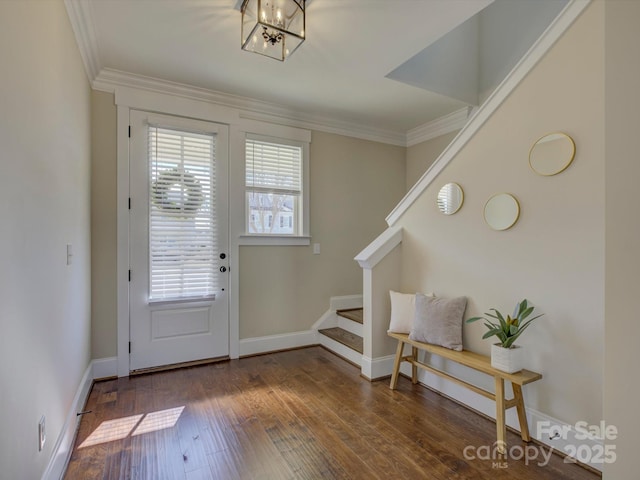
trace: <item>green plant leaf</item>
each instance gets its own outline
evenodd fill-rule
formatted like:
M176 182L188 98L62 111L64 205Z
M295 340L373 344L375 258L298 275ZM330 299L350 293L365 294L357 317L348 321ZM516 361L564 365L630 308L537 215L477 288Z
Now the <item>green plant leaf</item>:
M495 309L490 309L495 312L496 316L500 323L500 328L503 332L507 332L508 330L508 326L503 316L499 311Z
M486 339L497 334L500 331L496 329L493 329L488 331L483 335L482 339Z
M526 318L533 312L534 308L535 307L529 307L523 312L519 315L520 320L524 320Z
M485 318L481 317L473 317L466 320L466 323L471 323Z
M520 325L520 328L523 328L524 326L529 324L536 319L544 315L542 314L535 316L524 322Z
M517 303L512 317L508 316L505 318L501 312L494 308L489 309L489 312L485 312L486 317L473 317L465 321L471 323L480 320L484 320L484 326L487 330L482 337L484 340L495 335L500 341L501 345L505 348L511 348L517 339L531 323L534 320L542 316L543 314L537 315L531 318L528 318L534 310L535 306L530 306L527 299L523 299L521 302ZM489 318L497 320L497 323L489 319Z
M490 330L496 329L497 330L499 329L499 325L489 321L487 321L484 324L485 327Z
M521 327L517 333L511 337L510 338L512 339L511 343L515 342L515 341L526 329L530 324L530 322L525 325Z

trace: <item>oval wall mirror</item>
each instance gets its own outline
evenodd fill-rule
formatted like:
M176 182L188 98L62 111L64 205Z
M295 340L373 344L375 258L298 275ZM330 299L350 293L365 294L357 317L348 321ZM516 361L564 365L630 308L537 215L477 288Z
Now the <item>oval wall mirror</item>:
M446 215L451 215L457 212L462 206L464 199L463 191L460 185L456 183L446 183L440 190L437 197L437 204L440 211Z
M560 132L555 132L546 135L537 140L532 147L529 153L529 164L533 171L540 175L547 176L555 175L565 170L571 163L575 155L575 144L572 138L564 133Z
M506 230L512 227L518 220L520 212L520 207L518 201L513 195L506 193L502 193L492 196L485 205L484 214L485 222L493 229L499 231Z

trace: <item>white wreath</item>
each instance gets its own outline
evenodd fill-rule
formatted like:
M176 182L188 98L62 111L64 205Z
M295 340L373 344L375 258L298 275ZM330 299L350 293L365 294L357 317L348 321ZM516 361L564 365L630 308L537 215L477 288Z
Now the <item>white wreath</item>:
M198 211L204 200L201 185L197 178L193 174L177 168L175 168L161 173L152 185L152 202L161 210L173 213L180 212L193 214ZM183 201L176 201L171 199L169 195L171 188L176 185L185 190L186 196Z

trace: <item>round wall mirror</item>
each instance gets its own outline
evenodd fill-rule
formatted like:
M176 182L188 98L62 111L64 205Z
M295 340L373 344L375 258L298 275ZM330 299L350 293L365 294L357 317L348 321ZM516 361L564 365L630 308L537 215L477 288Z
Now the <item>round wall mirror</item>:
M492 229L500 231L509 229L517 222L520 212L520 207L516 198L510 194L506 193L501 193L495 195L489 199L485 205L484 212L485 221Z
M561 132L556 132L545 135L535 142L530 151L529 156L529 163L533 171L540 175L547 176L555 175L565 170L571 163L575 155L575 144L572 138Z
M464 200L464 196L462 188L456 183L448 183L441 188L437 197L437 204L440 211L446 215L451 215L457 212L461 207Z

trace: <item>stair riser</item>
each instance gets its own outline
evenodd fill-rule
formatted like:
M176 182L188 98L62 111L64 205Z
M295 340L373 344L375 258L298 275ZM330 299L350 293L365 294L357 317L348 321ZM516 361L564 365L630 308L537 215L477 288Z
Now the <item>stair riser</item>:
M331 351L353 363L358 366L362 367L362 354L361 354L342 344L322 334L318 334L318 342L325 347Z
M337 321L337 326L349 332L362 337L363 335L363 325L343 317L338 316Z

